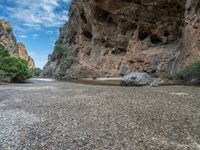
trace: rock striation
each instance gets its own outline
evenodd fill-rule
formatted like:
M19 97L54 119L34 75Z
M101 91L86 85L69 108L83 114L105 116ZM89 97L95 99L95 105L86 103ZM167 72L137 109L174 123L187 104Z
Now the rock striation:
M64 78L106 77L115 77L127 75L131 72L142 72L153 73L162 76L174 74L176 71L181 69L186 65L200 59L200 1L192 0L108 0L73 0L69 15L69 20L60 30L60 36L56 44L54 52L49 56L49 60L44 68L44 74L48 76L56 76Z
M28 63L30 68L35 68L35 64L34 61L29 55L27 51L25 46L21 43L17 43L16 39L12 31L12 28L8 22L1 19L0 20L0 44L2 44L9 52L11 56L15 57L19 57L24 59L29 62Z

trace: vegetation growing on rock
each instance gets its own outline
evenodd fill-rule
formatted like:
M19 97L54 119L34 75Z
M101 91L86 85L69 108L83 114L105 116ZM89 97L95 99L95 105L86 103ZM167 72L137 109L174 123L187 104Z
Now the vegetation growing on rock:
M9 55L8 51L6 50L4 46L0 44L0 59L2 59L4 57L8 57Z
M69 70L69 67L73 64L74 60L75 59L71 56L67 56L61 64L60 69L61 67L61 72L65 72L68 68Z
M35 77L39 77L41 75L42 71L43 70L39 68L35 68L34 70L33 68L33 76Z
M32 77L32 72L28 67L28 62L25 60L20 58L12 57L8 54L8 52L5 48L5 47L0 44L0 81L11 82L21 82L27 79Z
M35 64L33 59L29 56L28 52L24 44L20 43L17 42L16 38L13 33L12 31L12 27L11 26L7 21L0 19L0 44L2 44L8 52L10 56L17 57L19 57L26 60L27 61L28 61L29 68L35 68Z
M189 82L194 82L195 79L195 84L197 84L197 81L199 85L200 83L200 61L196 61L198 62L195 62L187 66L181 71L176 74L175 78L180 81Z
M63 53L63 49L60 45L56 45L54 49L54 51L51 56L50 56L52 60L60 59L62 57Z

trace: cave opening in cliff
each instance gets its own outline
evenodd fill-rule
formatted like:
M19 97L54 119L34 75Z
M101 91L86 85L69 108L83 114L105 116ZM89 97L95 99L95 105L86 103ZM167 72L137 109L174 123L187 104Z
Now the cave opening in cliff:
M141 40L141 41L145 39L149 36L149 32L139 32L139 40Z
M98 21L103 22L112 22L112 19L109 17L110 13L103 9L99 6L96 6L95 12L95 16Z
M82 33L86 38L91 40L92 38L92 33L89 31L83 31Z
M167 31L164 31L164 36L167 37L171 34Z
M150 36L151 41L153 44L157 44L162 43L162 41L160 37L154 34Z
M87 24L87 21L84 11L82 9L81 15L80 13L81 18L85 24L86 22Z
M127 50L128 49L124 48L120 47L122 48L117 48L114 50L112 52L113 55L125 55L127 51Z

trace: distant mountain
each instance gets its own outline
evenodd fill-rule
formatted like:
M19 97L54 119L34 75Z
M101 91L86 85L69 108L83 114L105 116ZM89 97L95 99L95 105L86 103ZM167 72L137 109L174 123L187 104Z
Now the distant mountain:
M30 68L35 68L35 63L33 59L29 56L25 46L21 43L17 43L16 39L12 31L12 27L11 26L7 21L0 19L0 44L1 44L8 50L10 55L15 57L19 57L24 59L27 60Z

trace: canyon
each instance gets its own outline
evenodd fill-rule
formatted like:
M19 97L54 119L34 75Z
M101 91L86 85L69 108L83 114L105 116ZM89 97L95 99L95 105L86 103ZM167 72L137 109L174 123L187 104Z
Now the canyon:
M69 19L60 30L60 35L55 45L54 51L50 55L42 73L38 73L41 78L26 79L26 83L14 83L0 82L0 149L40 149L44 150L53 149L57 150L66 149L123 149L146 150L200 150L200 86L169 85L156 86L149 87L146 82L141 86L118 86L123 78L139 80L135 77L140 76L150 80L155 79L165 80L188 65L200 60L200 0L73 0L69 14ZM24 43L18 43L8 22L0 19L0 44L6 48L11 56L27 60L30 68L35 68L34 60L30 57ZM57 80L51 78L68 79L84 79L77 81ZM16 72L16 67L10 67L8 63L4 63L8 65L4 68L12 68ZM44 8L52 8L45 4ZM8 53L3 59L9 57Z
M60 30L60 36L56 43L54 51L49 57L49 59L44 69L44 76L58 77L64 79L76 79L94 77L117 77L126 75L132 71L139 72L145 72L159 76L168 76L173 75L178 71L182 69L187 65L200 59L200 5L200 1L192 0L167 0L108 0L74 0L69 13L69 19L66 23Z

